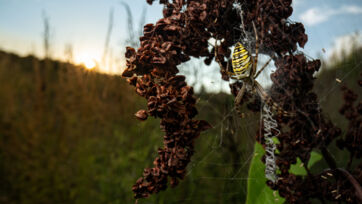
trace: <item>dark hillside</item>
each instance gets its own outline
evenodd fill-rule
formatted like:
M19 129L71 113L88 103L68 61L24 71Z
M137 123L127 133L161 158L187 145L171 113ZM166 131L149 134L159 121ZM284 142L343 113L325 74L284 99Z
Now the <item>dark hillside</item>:
M89 71L80 67L55 61L41 61L33 57L22 58L12 54L0 52L0 166L1 170L0 181L0 203L72 203L78 201L100 203L117 200L121 197L125 200L130 199L130 186L134 179L132 174L137 171L137 163L142 164L153 157L147 153L155 149L150 143L157 144L158 126L154 126L151 122L143 124L135 123L133 116L133 111L140 107L141 101L137 98L126 82L118 76L111 76ZM147 130L152 137L147 140L141 137L142 130Z
M45 61L32 57L22 57L0 51L0 203L134 203L131 187L142 173L144 167L150 166L162 141L162 133L159 129L159 121L151 118L144 122L137 121L133 116L136 111L145 105L145 101L136 95L133 89L121 77L102 74L69 64L50 60ZM203 92L198 95L199 118L207 120L215 127L202 134L196 142L196 153L189 167L189 173L186 178L177 188L168 190L145 200L139 203L241 203L245 198L248 166L251 158L256 128L258 124L259 115L255 114L240 121L231 110L233 106L233 98L226 94L210 94ZM318 93L325 113L337 124L346 124L345 120L338 112L342 102L339 83L334 79L339 78L357 93L361 93L356 83L359 76L362 58L360 49L332 68L324 69L319 75L315 89Z
M318 79L314 87L315 91L320 94L319 95L320 102L322 106L326 111L324 111L335 123L336 125L345 129L347 125L347 120L344 120L339 113L339 109L341 108L343 101L343 96L341 90L341 86L345 85L351 89L360 96L362 96L362 92L360 87L358 84L358 80L361 80L362 76L362 48L356 48L349 56L345 56L334 64L328 67L323 67L318 75Z
M136 95L134 91L121 77L102 74L69 64L48 60L39 60L33 57L22 57L0 51L0 203L134 203L131 187L146 165L150 166L158 147L162 145L162 134L159 129L159 122L153 118L143 122L136 121L133 115L138 109L145 105L145 101ZM225 202L245 199L246 179L229 179L235 177L247 178L247 168L252 148L253 134L245 134L245 131L253 132L257 119L249 120L247 125L240 127L241 122L231 116L230 111L233 99L227 94L205 94L199 95L200 117L209 121L216 127L202 135L197 142L197 152L190 168L194 168L179 188L164 192L152 198L155 203L168 203L169 199L185 203L216 201Z

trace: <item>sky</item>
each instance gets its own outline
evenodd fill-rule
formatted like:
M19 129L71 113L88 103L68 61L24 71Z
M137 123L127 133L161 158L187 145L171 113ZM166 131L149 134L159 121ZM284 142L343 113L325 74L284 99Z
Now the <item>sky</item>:
M108 64L102 68L104 72L120 72L124 63L123 52L127 35L127 15L121 2L127 3L131 10L137 26L143 13L143 8L146 8L146 23L154 23L162 17L162 8L156 0L152 6L147 4L145 0L27 0L0 0L0 49L22 55L34 54L40 57L45 56L42 42L43 28L43 21L42 16L48 16L50 25L50 32L51 54L53 58L65 60L64 54L67 46L71 45L74 63L100 63L103 55L110 11L113 7L114 13L114 19L109 48L109 55L115 63ZM332 53L350 45L348 41L351 35L362 30L362 0L293 0L293 7L294 11L290 20L304 23L309 39L303 52L312 58L322 57L326 58L331 57ZM209 79L205 79L207 83L216 83ZM358 42L362 43L362 37L358 36ZM205 69L207 73L211 71Z
M121 55L121 51L124 47L123 42L127 35L127 17L125 9L122 5L120 0L0 0L0 49L16 53L23 55L34 54L38 56L44 56L43 41L43 16L44 14L49 18L51 51L52 57L59 59L63 59L65 50L67 46L71 45L73 50L73 57L75 62L79 63L86 58L93 58L95 61L100 62L104 51L104 47L108 25L108 21L111 9L114 8L114 19L112 32L110 42L110 50L112 50L114 56ZM136 24L139 22L142 15L143 8L147 6L146 15L146 23L156 22L160 18L162 13L160 5L148 6L144 0L125 0L131 9Z
M362 0L342 0L344 1L336 0L298 0L294 2L294 11L291 19L294 21L302 22L304 25L309 38L305 48L304 52L313 57L317 57L319 54L323 54L321 50L323 48L326 50L325 57L329 57L334 50L335 49L341 50L341 43L346 41L347 36L353 35L356 32L360 32L362 29ZM345 46L349 47L346 43Z

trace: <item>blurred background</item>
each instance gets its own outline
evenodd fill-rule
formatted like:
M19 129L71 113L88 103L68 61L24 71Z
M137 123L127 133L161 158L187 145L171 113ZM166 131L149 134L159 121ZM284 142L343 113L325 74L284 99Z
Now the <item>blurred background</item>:
M144 122L137 121L133 115L139 108L145 108L145 100L135 94L133 89L120 75L125 67L124 51L126 46L137 47L144 23L154 23L162 17L162 7L156 2L151 6L144 0L0 0L0 203L134 203L131 187L146 167L150 167L157 154L157 148L161 146L163 133L159 130L159 121L151 118ZM222 81L216 64L206 66L202 64L203 59L194 59L180 67L181 74L186 74L188 83L196 89L198 101L199 118L210 122L214 128L203 133L196 143L196 151L185 179L179 186L138 202L143 203L244 203L249 163L253 155L254 136L259 123L257 114L239 120L233 109L233 99L230 95L229 84ZM362 37L359 33L362 29L362 2L353 0L342 1L334 0L293 0L294 12L290 20L304 23L309 40L304 49L300 49L312 59L318 58L323 61L323 66L318 74L315 88L324 112L334 123L345 129L347 121L337 113L342 103L340 90L341 84L346 84L357 93L361 93L356 82L360 74L362 62ZM270 83L269 74L275 69L271 64L258 80L267 88ZM338 151L336 157L343 163L343 155L338 156Z

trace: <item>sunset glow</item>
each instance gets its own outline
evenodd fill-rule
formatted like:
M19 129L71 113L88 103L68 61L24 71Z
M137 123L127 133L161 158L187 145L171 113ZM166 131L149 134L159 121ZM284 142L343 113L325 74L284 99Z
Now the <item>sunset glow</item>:
M84 53L77 56L76 57L75 61L77 64L81 64L85 66L88 69L94 69L97 65L99 62L99 58L98 56L87 53Z
M90 59L85 61L84 60L84 64L87 69L91 69L95 68L96 64L94 61L95 60Z

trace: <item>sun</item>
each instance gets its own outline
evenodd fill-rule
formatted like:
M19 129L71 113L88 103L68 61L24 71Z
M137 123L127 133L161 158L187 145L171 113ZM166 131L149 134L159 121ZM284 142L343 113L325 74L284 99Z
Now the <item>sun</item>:
M81 64L85 66L85 68L90 70L95 68L97 65L97 61L98 63L97 58L99 58L94 55L86 53L84 53L79 55L76 58L76 63Z
M94 60L92 59L86 59L86 61L85 59L83 63L87 69L91 69L95 68L96 64Z

